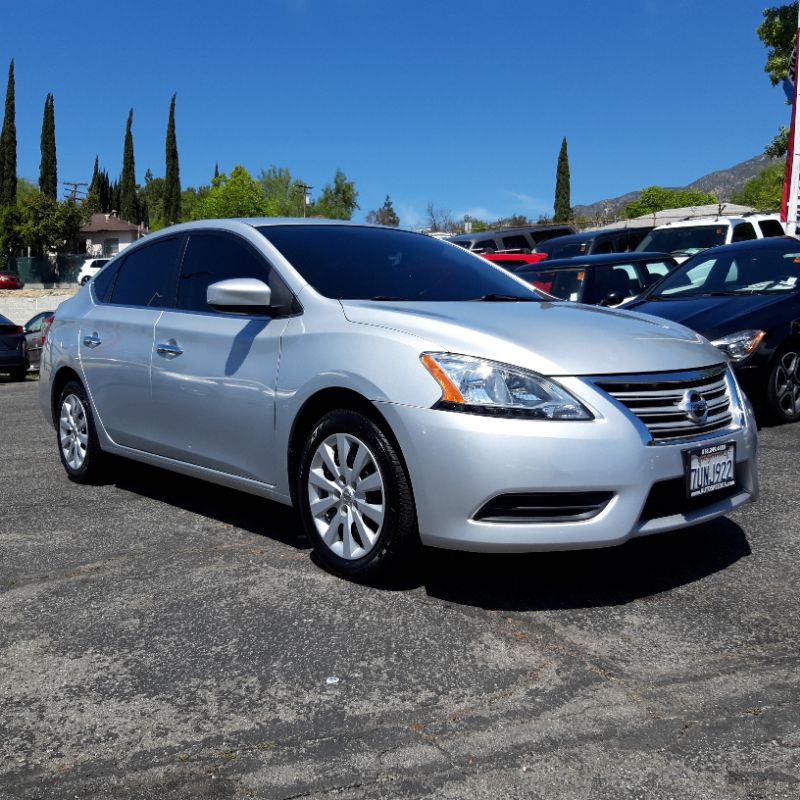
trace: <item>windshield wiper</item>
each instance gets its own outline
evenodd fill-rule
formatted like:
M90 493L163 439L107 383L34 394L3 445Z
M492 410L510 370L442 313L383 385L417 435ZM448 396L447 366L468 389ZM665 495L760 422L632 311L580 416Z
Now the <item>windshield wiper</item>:
M540 298L533 296L528 297L524 296L517 296L508 294L496 293L490 293L475 299L482 301L489 302L515 302L519 301L524 302L531 302L538 301Z
M746 294L750 294L752 292L739 290L730 290L728 291L719 291L697 292L693 292L677 294L662 294L654 295L651 299L661 299L668 300L699 297L711 297L734 296Z

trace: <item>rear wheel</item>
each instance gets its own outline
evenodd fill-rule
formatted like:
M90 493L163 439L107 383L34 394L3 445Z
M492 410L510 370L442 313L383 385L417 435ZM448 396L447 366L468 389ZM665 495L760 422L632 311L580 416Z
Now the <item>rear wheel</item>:
M80 285L83 286L87 283L88 283L91 278L92 277L87 275L83 277L80 281Z
M70 479L79 483L93 483L99 478L104 466L105 456L99 446L90 405L84 387L78 381L69 381L62 391L58 403L56 416L58 449L62 464Z
M416 515L409 482L395 446L378 426L364 415L348 410L338 410L325 415L310 432L301 455L297 492L301 518L320 560L333 572L355 580L372 581L385 577L404 564L418 543Z
M24 368L19 368L9 371L10 380L20 382L25 380L27 375L27 369L23 367Z
M767 400L769 411L776 421L783 422L794 422L800 419L800 344L791 344L783 346L777 353L770 373L767 394Z

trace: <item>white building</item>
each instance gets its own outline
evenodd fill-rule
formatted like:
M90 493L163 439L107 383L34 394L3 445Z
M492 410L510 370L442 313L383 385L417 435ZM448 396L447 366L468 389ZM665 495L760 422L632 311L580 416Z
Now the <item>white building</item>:
M127 222L112 214L99 213L93 214L88 224L81 227L78 236L78 247L89 255L94 257L115 255L129 245L145 235L148 231L142 226Z

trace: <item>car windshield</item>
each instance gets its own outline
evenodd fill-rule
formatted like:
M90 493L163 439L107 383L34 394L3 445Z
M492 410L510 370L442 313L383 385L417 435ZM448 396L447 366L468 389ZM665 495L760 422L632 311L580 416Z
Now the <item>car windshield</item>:
M699 226L666 228L653 230L641 241L636 250L640 252L648 251L690 255L712 247L724 244L728 226L720 224Z
M716 255L700 254L685 262L660 283L657 290L648 299L668 299L698 296L772 293L797 291L800 284L800 247L791 249L770 247L757 249L731 250Z
M275 246L305 280L322 295L336 299L368 299L380 301L540 300L541 296L487 261L450 244L424 234L389 229L339 225L277 225L258 227L259 232Z

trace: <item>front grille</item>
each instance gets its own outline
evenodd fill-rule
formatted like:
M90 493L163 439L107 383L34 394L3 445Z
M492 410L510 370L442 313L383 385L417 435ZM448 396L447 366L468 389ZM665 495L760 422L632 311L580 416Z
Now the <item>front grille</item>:
M477 520L492 522L518 523L525 521L538 523L555 522L571 522L589 519L599 514L613 497L613 492L558 492L512 493L500 495L487 502L473 517Z
M732 403L726 376L727 368L724 364L709 368L672 373L659 373L613 376L601 376L593 379L595 385L613 397L638 417L646 426L656 442L699 436L728 427L732 421ZM705 421L698 421L685 407L689 391L694 389L707 404L708 413Z

